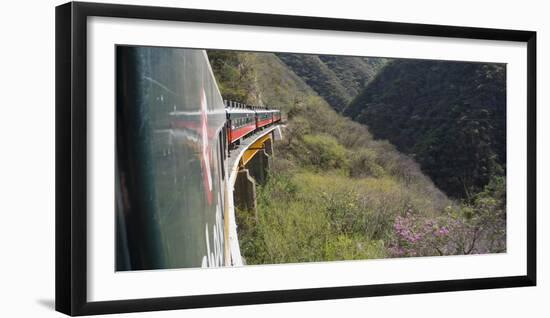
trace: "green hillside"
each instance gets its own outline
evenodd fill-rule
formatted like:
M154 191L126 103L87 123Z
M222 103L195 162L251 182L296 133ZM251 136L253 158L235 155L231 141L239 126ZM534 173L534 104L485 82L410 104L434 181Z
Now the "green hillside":
M366 127L337 113L318 91L319 87L314 89L276 54L217 51L207 51L224 98L255 104L277 106L289 119L283 132L284 140L275 144L275 158L267 183L257 188L258 220L245 211L237 211L238 232L241 251L248 264L264 264L429 255L440 255L497 252L505 250L502 226L504 180L496 180L467 204L451 201L423 174L415 161L399 152L387 141L374 139ZM344 88L342 80L329 85L326 89L332 91L331 85L348 93L353 87ZM308 60L318 63L322 59L309 56ZM320 67L328 69L327 63Z
M277 53L277 56L296 74L316 92L328 102L332 107L338 111L344 110L349 103L361 90L367 83L371 81L379 70L383 67L387 60L382 58L369 58L342 56L326 55L314 55L283 53Z
M358 95L363 88L373 79L389 60L384 58L357 57L345 56L323 55L318 55L319 59L334 73L352 98Z
M401 151L410 155L421 165L423 171L430 176L437 186L453 197L468 198L480 191L496 176L503 176L506 162L506 70L504 65L494 64L430 61L425 60L395 60L387 65L359 96L346 108L345 115L367 125L376 138L387 139Z

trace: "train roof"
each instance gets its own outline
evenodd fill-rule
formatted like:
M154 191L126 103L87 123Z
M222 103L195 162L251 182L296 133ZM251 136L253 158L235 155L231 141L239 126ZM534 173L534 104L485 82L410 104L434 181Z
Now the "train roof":
M226 111L230 113L254 113L254 110L245 108L234 108L230 107L232 108L226 108Z
M272 109L267 106L259 106L247 105L242 103L225 100L224 99L224 103L226 106L226 110L230 113L241 113L256 112L263 113L280 112L280 110L276 109Z

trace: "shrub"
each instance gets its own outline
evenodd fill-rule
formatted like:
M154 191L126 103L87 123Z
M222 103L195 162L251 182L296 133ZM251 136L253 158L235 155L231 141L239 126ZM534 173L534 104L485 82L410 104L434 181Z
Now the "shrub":
M346 177L336 173L324 175L308 172L296 173L291 175L281 172L273 172L265 186L257 188L258 212L258 223L246 215L238 215L239 235L241 251L248 264L256 264L359 259L385 257L385 248L380 240L371 239L360 224L368 224L369 214L362 215L358 205L359 196L353 192L355 186L348 184ZM332 187L335 191L328 195L326 187ZM353 222L364 216L365 222Z
M384 251L383 241L373 241L365 240L364 237L358 236L339 235L326 242L324 254L327 259L336 260L346 260L369 259L377 259L386 257L385 250Z
M394 223L394 236L389 249L390 255L394 257L411 256L456 255L506 252L506 247L505 186L505 181L503 177L496 177L474 198L473 203L464 203L458 206L448 206L442 215L436 218L427 217L414 212L410 207L404 216L396 216Z
M376 163L376 158L377 156L375 151L371 149L364 148L352 153L350 160L350 176L355 178L370 177L380 177L384 175L384 169L380 165Z
M311 165L317 169L323 170L330 169L336 169L347 168L348 164L347 159L347 150L337 142L333 137L326 135L307 135L303 137L303 143L304 149L302 149L305 155L305 159L307 160L307 164Z

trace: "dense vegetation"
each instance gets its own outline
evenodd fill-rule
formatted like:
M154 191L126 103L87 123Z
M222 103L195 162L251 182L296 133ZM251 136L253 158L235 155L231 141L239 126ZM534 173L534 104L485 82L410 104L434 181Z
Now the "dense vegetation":
M208 55L225 98L235 98L246 103L277 105L289 118L284 134L284 140L275 144L275 158L267 182L257 188L258 219L247 211L237 211L237 221L241 251L248 264L256 264L411 256L464 254L505 251L505 179L496 178L470 200L462 202L449 200L421 171L415 161L399 152L387 141L374 139L365 126L340 115L302 79L274 54L218 51L209 51Z
M276 55L295 73L299 76L316 92L328 102L332 107L338 111L343 111L349 103L362 89L367 84L373 79L376 74L386 63L386 59L327 55L316 55L281 53Z
M430 176L438 187L453 197L469 199L488 185L493 177L504 176L506 157L506 70L504 65L493 64L415 60L395 60L387 65L359 96L345 109L345 114L366 125L376 138L387 139L401 151L411 155L421 166L423 171Z

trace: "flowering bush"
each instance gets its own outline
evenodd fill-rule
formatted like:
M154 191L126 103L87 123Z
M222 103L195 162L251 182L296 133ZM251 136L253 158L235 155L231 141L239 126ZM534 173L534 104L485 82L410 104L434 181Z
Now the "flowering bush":
M446 246L448 245L450 231L448 222L444 219L437 219L419 218L409 206L404 216L397 216L393 225L394 235L394 239L390 244L389 252L392 257L415 256L444 255L447 254Z
M430 218L417 213L409 206L403 214L396 217L393 226L393 237L390 242L388 251L391 257L422 256L449 255L457 255L504 252L506 248L506 226L504 189L505 185L503 179L498 179L491 182L484 191L474 198L470 204L464 203L458 207L447 207L441 216Z

